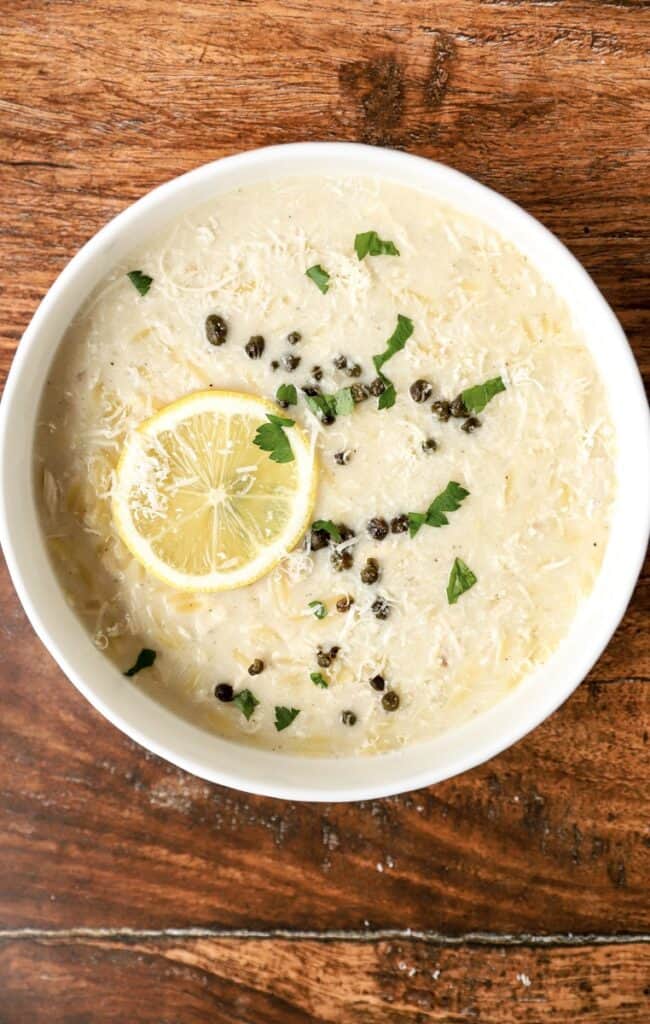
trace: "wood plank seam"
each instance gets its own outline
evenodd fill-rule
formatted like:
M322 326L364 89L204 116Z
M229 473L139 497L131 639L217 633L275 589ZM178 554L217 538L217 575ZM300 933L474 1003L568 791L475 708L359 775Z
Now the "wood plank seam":
M86 939L115 941L210 939L310 941L327 942L360 942L369 943L391 940L422 942L435 946L448 947L471 946L498 946L539 948L582 947L613 945L650 944L650 933L599 934L553 933L545 934L523 933L519 934L477 931L451 935L429 930L403 929L331 930L271 929L266 930L246 929L216 929L195 927L155 929L106 928L73 927L65 929L40 929L36 928L0 929L0 943L22 940L64 940Z

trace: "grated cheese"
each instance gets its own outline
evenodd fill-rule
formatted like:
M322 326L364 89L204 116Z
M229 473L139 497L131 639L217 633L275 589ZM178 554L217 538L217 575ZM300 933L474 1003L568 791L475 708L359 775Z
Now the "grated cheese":
M422 194L380 180L310 178L241 189L192 212L140 247L101 283L70 327L57 353L42 402L35 455L41 485L43 526L65 593L99 648L123 670L143 645L159 652L154 667L132 680L179 713L211 730L264 746L313 753L375 753L429 737L489 707L553 652L596 578L605 547L614 485L614 433L595 366L564 305L525 257L488 227ZM375 377L371 356L383 350L399 313L411 317L415 333L385 368L398 393L394 408L381 412L373 397L327 428L300 403L289 412L309 430L311 456L321 467L316 517L346 523L357 535L337 546L354 554L353 570L332 572L328 552L296 548L269 575L243 590L213 595L180 595L149 576L124 548L112 527L110 500L117 461L129 431L159 408L193 390L213 387L274 395L279 383L305 384L318 363L327 393L352 383L331 361L341 353L362 364L366 383ZM407 388L419 376L432 381L434 399L455 397L461 390L500 373L507 387L479 415L483 426L468 436L455 420L437 423L428 407L411 401ZM372 540L364 529L369 518L424 510L451 479L471 493L446 527ZM261 703L250 720L212 697L216 681L251 688ZM371 228L397 244L401 257L355 257L354 234ZM461 557L479 578L475 586L449 607L445 587L455 557ZM292 374L271 370L270 362L288 352L286 335L300 330L300 367ZM367 680L379 672L400 695L400 709L388 715ZM215 349L204 338L205 317L216 311L228 321L228 341ZM340 646L324 689L312 685L317 650ZM159 465L152 450L143 451L142 487L150 501ZM272 724L275 704L302 710L292 727L278 734ZM154 278L149 294L140 298L124 275L136 265ZM324 296L304 274L315 262L328 269L331 285ZM365 586L358 577L367 557L377 558L383 575L377 585ZM243 346L254 333L266 337L264 358L250 361ZM380 622L371 611L377 595L388 600L391 615ZM267 663L263 674L250 678L246 667L258 656ZM355 599L348 613L338 613L335 601L347 593ZM358 717L354 728L341 727L341 713L350 708ZM329 613L319 621L308 605L323 600ZM438 450L428 455L420 447L428 436L438 441ZM350 450L350 464L336 466L334 453ZM239 467L244 489L254 465Z

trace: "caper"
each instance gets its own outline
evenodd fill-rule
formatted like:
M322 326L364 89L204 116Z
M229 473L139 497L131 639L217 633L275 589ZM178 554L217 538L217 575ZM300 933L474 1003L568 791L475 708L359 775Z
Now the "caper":
M276 372L280 365L278 360L272 360L270 364L271 370Z
M349 710L344 710L341 715L341 719L344 725L350 726L354 726L357 721L357 716L353 711Z
M206 318L205 325L206 336L209 343L215 346L222 345L226 340L228 329L226 322L222 317L216 314L211 314Z
M400 701L398 693L394 690L385 691L381 701L383 708L387 711L394 711L399 707Z
M354 363L346 365L345 370L346 375L353 378L357 378L361 376L362 372L362 368L360 364Z
M382 540L389 534L389 526L386 520L382 517L374 517L367 523L367 531L372 538L376 540Z
M333 568L337 571L343 571L351 568L353 564L353 554L348 550L339 551L341 550L334 549L330 556L330 561Z
M225 683L220 683L215 686L214 694L220 702L229 702L233 700L234 694L232 685Z
M458 395L451 403L449 408L451 416L455 418L465 418L469 414L462 395Z
M476 417L470 417L461 425L461 429L467 433L470 433L477 429L482 425L481 420Z
M371 687L376 691L380 692L384 691L385 687L385 682L384 678L381 674L377 674L370 678L369 682Z
M426 379L417 379L410 387L409 391L412 399L417 403L422 403L428 400L432 393L432 385Z
M372 396L379 397L386 389L386 385L383 380L379 376L373 380L369 386L369 389Z
M355 537L355 532L349 527L345 523L340 523L336 525L342 541L348 540Z
M363 583L370 585L376 583L379 579L381 574L379 564L375 558L368 558L364 567L361 571L360 576Z
M334 454L334 458L335 462L339 465L346 465L349 463L352 453L348 450L342 450Z
M409 525L408 515L402 514L393 518L390 525L392 533L397 534L403 533L408 531Z
M358 404L368 398L370 393L366 384L359 383L351 385L350 390L353 401Z
M245 350L250 359L260 359L263 353L265 346L265 340L263 336L259 335L251 336L251 337L245 346Z
M310 546L312 551L320 550L329 546L330 542L330 535L325 529L312 529L310 537Z
M288 353L282 356L281 361L283 368L288 371L291 372L297 368L301 361L300 357L290 353Z
M450 411L450 403L445 400L440 400L433 403L431 407L432 411L440 421L445 422L449 420L451 414Z
M318 365L314 365L311 370L311 375L314 380L318 381L322 380L323 374L323 369Z
M390 606L384 597L379 597L372 604L371 609L376 618L380 620L384 620L388 618L390 614Z
M345 369L348 364L346 356L340 354L333 358L333 364L336 369Z
M338 646L332 646L327 652L320 647L317 652L317 661L319 666L325 668L329 667L336 658L340 649Z
M290 344L294 345L300 342L302 338L301 332L296 331L291 331L287 336L287 340Z
M350 595L345 595L337 600L336 605L337 611L344 613L348 611L351 606L354 602L354 598Z
M258 675L264 671L265 665L262 659L256 658L251 664L248 669L248 674L252 676Z
M438 446L437 442L432 438L427 438L424 442L423 440L421 447L423 452L427 453L431 453L437 450Z

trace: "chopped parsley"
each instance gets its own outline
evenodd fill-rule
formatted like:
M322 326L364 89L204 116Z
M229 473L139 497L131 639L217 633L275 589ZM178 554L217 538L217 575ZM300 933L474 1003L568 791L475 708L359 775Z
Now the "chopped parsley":
M311 529L317 531L325 531L336 543L340 543L342 539L339 528L330 520L317 520L312 523Z
M393 333L386 343L386 348L384 352L373 357L373 362L378 373L386 361L404 348L406 342L413 332L413 324L410 318L399 314L397 318L397 324Z
M373 357L373 362L376 370L385 387L378 400L378 409L384 409L392 407L395 403L396 393L394 385L382 372L383 365L398 352L404 348L406 342L413 332L413 324L410 318L399 314L397 318L397 324L393 333L387 342L385 351Z
M310 672L310 678L312 682L315 685L322 688L328 688L329 684L323 675L319 672Z
M396 391L393 384L384 374L380 373L379 376L385 386L384 390L379 397L377 408L380 410L392 407L395 403L396 399Z
M359 261L363 260L366 255L376 256L379 255L400 255L399 251L392 241L380 239L376 231L372 230L367 232L356 234L354 244Z
M153 281L153 278L140 270L135 270L127 273L127 276L132 284L142 296L146 295L150 288Z
M457 510L464 499L469 495L468 491L456 482L451 481L441 493L433 500L425 513L408 513L410 537L414 537L422 525L427 525L433 527L440 527L450 524L445 513Z
M316 395L305 395L306 403L308 407L319 419L332 421L332 419L335 415L334 402L334 395L318 394Z
M355 404L352 393L351 387L346 387L341 389L334 394L334 406L336 415L346 415L351 414L354 408Z
M506 387L500 375L473 387L464 390L461 394L464 403L468 410L476 413L481 412L492 398L499 393L505 391Z
M333 417L350 414L353 410L355 405L351 388L347 387L332 394L321 393L316 395L304 395L308 407L319 419L331 422Z
M154 664L156 657L156 652L151 649L144 648L139 653L133 666L123 673L126 677L132 677L143 669L150 667Z
M306 275L310 278L323 294L326 294L330 285L330 276L326 270L325 271L319 263L305 270Z
M326 617L328 613L327 608L323 602L319 600L313 600L315 601L309 602L308 607L312 609L315 617L320 620Z
M254 695L249 689L243 689L233 697L233 702L249 721L255 709L260 703Z
M296 421L271 414L266 414L269 422L258 427L253 443L265 451L270 452L270 460L280 463L286 463L294 460L294 455L289 440L286 435L284 427L293 427Z
M300 713L299 709L276 706L275 709L275 727L278 732L287 728L295 719Z
M455 604L460 596L476 584L477 578L470 568L459 558L456 557L452 566L446 591L449 605Z
M295 405L297 402L297 391L295 385L286 383L279 386L276 393L276 398L278 402L288 405Z

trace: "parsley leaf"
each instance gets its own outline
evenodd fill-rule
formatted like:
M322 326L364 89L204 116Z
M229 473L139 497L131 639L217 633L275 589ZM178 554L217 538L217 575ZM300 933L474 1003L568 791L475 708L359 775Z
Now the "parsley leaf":
M477 578L470 568L459 558L456 558L452 566L447 587L447 598L450 605L455 604L460 596L476 584Z
M143 296L147 294L154 279L140 270L135 270L130 272L126 275L139 294Z
M352 395L351 387L346 387L333 394L322 393L315 395L305 395L305 399L309 409L321 420L338 415L346 415L352 412L355 404Z
M309 608L313 609L313 613L317 619L322 619L326 617L328 613L327 608L323 602L319 600L315 600L308 604Z
M300 713L300 709L291 708L291 709L281 706L275 706L275 727L277 731L281 731L287 728L295 719Z
M338 415L346 415L351 414L354 408L355 404L352 394L351 386L341 389L334 394L335 413Z
M330 285L330 276L327 271L323 269L321 265L317 264L305 270L306 275L310 278L323 294L326 294Z
M426 513L408 513L409 532L412 539L416 535L420 528L426 521Z
M233 702L245 716L248 721L250 719L255 709L260 702L249 689L243 689L233 697Z
M315 395L305 395L305 400L308 407L317 417L322 420L326 418L335 416L334 396L326 394L319 394Z
M276 398L278 402L287 404L288 405L295 405L297 402L297 391L295 385L286 383L279 386L276 392Z
M380 377L386 387L379 397L377 408L381 410L389 408L395 404L396 398L396 391L392 382L381 373Z
M476 413L481 412L492 398L497 394L506 390L506 387L500 375L473 387L467 389L462 392L462 398L468 410Z
M329 684L323 675L319 672L310 672L310 678L314 685L318 686L322 688L328 688Z
M294 455L289 441L283 428L293 426L296 421L271 414L267 414L268 423L260 425L252 442L264 451L270 452L270 460L280 463L286 463L294 460Z
M407 317L399 314L397 318L397 324L393 333L386 343L386 348L384 352L373 357L373 362L378 373L386 362L399 351L403 349L408 339L412 334L414 329L412 321Z
M406 342L413 332L413 322L407 317L399 314L397 318L397 324L393 333L386 343L386 348L384 352L373 357L374 366L386 388L379 397L377 409L388 409L395 404L396 392L394 385L381 371L382 366L394 355L405 347Z
M380 239L376 231L372 230L367 232L356 234L354 244L359 261L363 260L366 255L376 256L377 255L400 255L399 251L392 241Z
M445 513L457 510L464 499L469 495L468 491L456 482L450 481L444 490L433 500L425 513L408 513L410 537L414 537L422 525L428 525L432 527L439 527L450 524Z
M328 533L336 543L340 543L342 539L339 528L330 520L317 520L312 523L311 530L322 530Z
M156 657L156 652L150 649L144 648L139 653L133 666L123 673L126 677L131 677L133 676L143 669L150 667L154 664Z

